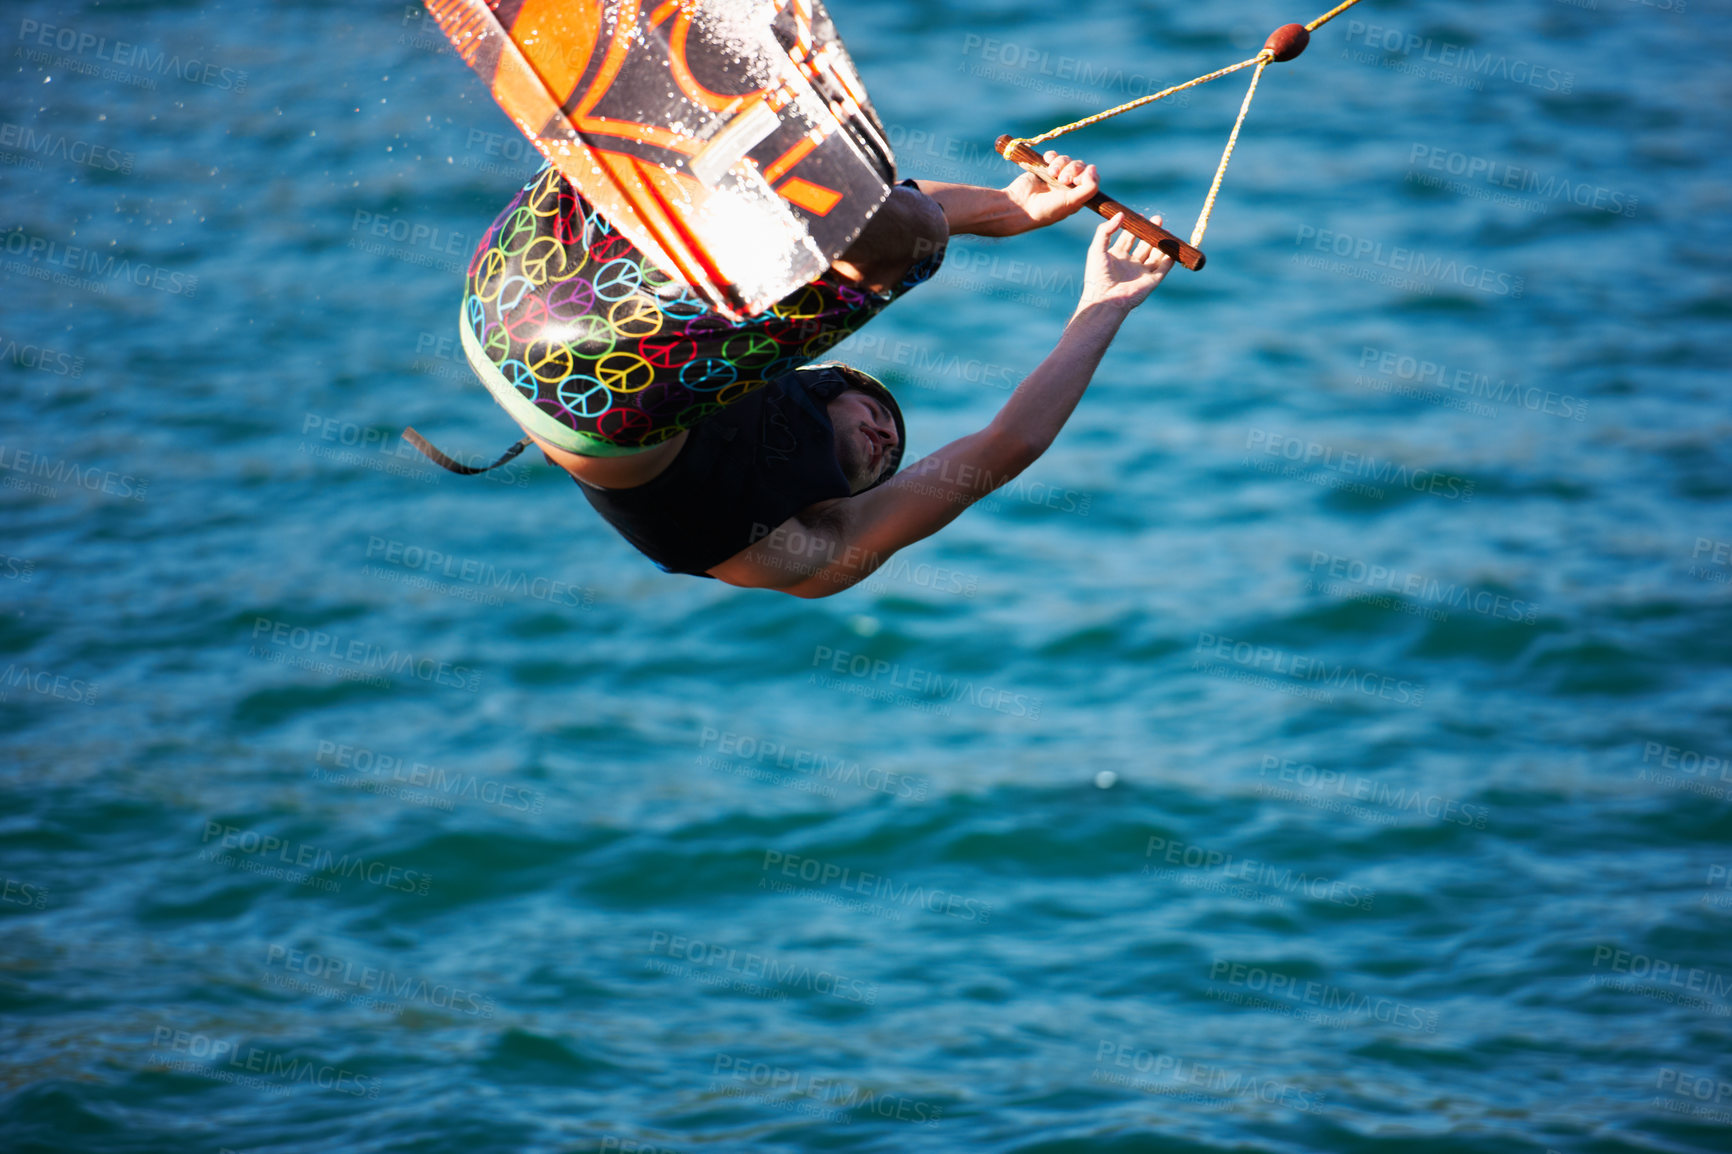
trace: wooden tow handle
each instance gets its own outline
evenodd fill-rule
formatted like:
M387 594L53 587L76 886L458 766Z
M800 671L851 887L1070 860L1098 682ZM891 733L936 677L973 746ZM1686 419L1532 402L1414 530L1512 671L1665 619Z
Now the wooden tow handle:
M1206 263L1206 255L1179 237L1103 194L1098 193L1085 205L1104 218L1123 213L1122 227L1136 237L1147 242L1192 271L1200 271ZM1007 135L1001 135L995 143L995 148L1002 156L1032 173L1053 187L1063 187L1049 175L1046 164L1033 149Z

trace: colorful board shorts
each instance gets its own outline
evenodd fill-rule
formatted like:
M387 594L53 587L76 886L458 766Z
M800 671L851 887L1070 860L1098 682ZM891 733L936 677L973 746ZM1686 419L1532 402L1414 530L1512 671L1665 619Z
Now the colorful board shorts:
M816 358L857 330L892 301L937 272L942 251L919 261L893 290L879 295L843 281L832 269L757 316L734 323L715 313L697 295L662 272L581 197L557 170L548 165L525 185L490 227L470 261L460 330L469 363L495 398L527 431L567 451L588 456L624 456L658 444L776 378Z

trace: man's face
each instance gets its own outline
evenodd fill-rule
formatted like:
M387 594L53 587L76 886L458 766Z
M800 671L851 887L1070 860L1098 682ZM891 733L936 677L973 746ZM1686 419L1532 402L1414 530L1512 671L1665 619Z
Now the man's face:
M895 422L888 408L880 400L855 390L846 390L827 404L827 412L833 426L836 457L852 493L859 493L877 481L887 467L892 452L899 447Z

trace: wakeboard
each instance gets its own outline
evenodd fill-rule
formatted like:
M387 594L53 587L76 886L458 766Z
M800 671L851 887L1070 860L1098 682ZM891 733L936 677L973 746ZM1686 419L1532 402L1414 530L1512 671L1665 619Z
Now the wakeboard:
M427 8L460 56L487 83L494 98L534 146L655 264L732 319L757 314L825 271L887 198L895 179L893 150L821 0L424 0Z

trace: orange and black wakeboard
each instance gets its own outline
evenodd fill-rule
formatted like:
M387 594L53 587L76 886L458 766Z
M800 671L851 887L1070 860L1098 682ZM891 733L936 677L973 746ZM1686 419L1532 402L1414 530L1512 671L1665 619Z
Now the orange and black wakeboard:
M495 99L537 149L662 270L697 291L730 318L756 314L823 272L860 232L895 182L893 150L820 0L424 0L458 55L486 81Z

